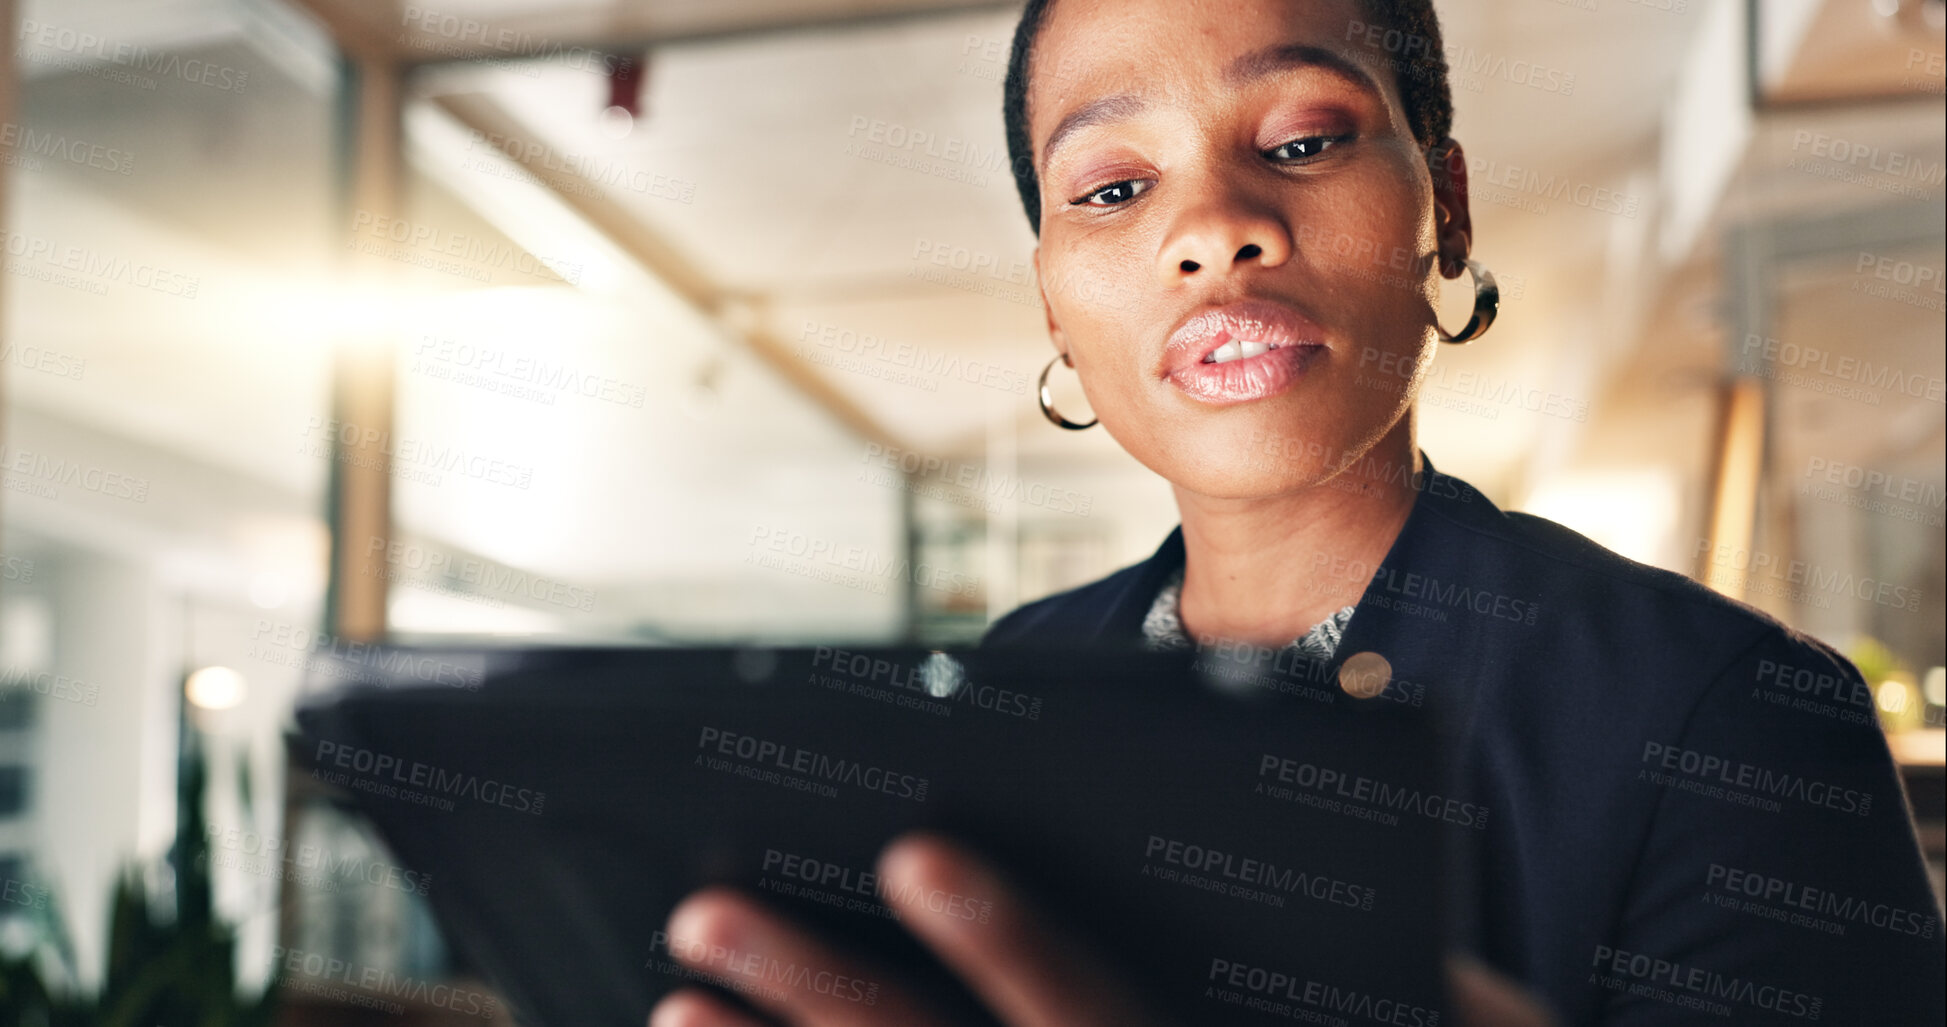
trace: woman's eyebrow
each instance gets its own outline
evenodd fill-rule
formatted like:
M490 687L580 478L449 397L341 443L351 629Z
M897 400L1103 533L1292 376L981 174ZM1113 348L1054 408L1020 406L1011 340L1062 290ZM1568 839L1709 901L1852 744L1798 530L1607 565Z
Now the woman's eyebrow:
M1309 68L1324 71L1379 100L1384 94L1375 80L1353 59L1329 49L1314 45L1293 43L1270 46L1238 57L1224 72L1223 79L1228 86L1238 88L1269 76L1292 70ZM1059 145L1080 128L1131 118L1146 108L1147 100L1139 94L1124 92L1090 101L1063 117L1051 133L1042 151L1040 170L1044 173Z
M1044 172L1058 146L1069 136L1083 127L1126 119L1134 116L1147 107L1147 101L1139 95L1132 93L1120 93L1090 101L1064 116L1051 133L1042 153L1041 168Z
M1268 76L1291 70L1307 68L1321 70L1345 81L1354 87L1370 93L1376 99L1383 98L1383 93L1374 79L1356 60L1347 55L1324 47L1309 44L1291 43L1270 46L1239 57L1224 71L1223 81L1233 87L1241 87Z

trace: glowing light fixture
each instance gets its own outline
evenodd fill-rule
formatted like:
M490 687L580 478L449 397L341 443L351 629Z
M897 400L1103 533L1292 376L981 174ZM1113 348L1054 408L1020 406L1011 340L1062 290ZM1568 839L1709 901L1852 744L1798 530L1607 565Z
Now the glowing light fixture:
M225 666L208 666L192 672L185 681L185 696L192 705L205 710L218 711L234 708L244 700L247 690L246 680L239 672Z

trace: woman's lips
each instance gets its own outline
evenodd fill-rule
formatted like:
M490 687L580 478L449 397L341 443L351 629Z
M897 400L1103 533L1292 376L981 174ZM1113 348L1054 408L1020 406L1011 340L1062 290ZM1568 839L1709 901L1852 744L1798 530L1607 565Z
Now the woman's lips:
M1161 365L1161 377L1197 400L1220 404L1245 402L1275 395L1290 387L1325 350L1323 330L1285 304L1261 300L1248 300L1196 313L1179 326L1169 339Z

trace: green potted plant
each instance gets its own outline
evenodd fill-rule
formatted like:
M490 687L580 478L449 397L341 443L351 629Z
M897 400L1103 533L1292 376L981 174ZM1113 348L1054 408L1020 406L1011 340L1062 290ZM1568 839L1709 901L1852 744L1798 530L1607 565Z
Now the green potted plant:
M208 769L199 754L185 754L179 775L179 819L176 840L166 862L175 880L173 909L154 902L138 868L131 867L120 876L111 904L109 941L103 983L97 994L84 994L73 987L75 960L58 911L41 890L32 908L41 939L33 949L16 958L0 957L0 1027L269 1027L276 1012L280 981L275 975L260 994L240 993L235 972L236 931L215 916L203 800ZM248 806L248 776L239 781Z

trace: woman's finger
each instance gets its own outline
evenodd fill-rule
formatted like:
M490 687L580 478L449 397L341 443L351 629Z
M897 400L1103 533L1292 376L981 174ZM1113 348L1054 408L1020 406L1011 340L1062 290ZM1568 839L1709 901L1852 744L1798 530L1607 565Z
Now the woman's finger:
M686 988L669 994L654 1007L648 1021L648 1027L769 1027L766 1023L701 989Z
M1455 955L1448 963L1450 993L1455 1021L1461 1027L1554 1027L1555 1021L1544 1008L1517 985L1470 958Z
M850 958L752 899L728 889L714 888L693 893L676 908L668 922L669 950L682 963L709 974L710 981L734 991L752 1005L794 1027L903 1027L936 1022L920 1001L871 966Z
M900 838L882 854L879 865L881 892L907 928L922 939L1011 1027L1075 1027L1095 1024L1138 1025L1156 1022L1100 959L1050 925L991 868L967 852L937 836L919 832Z

